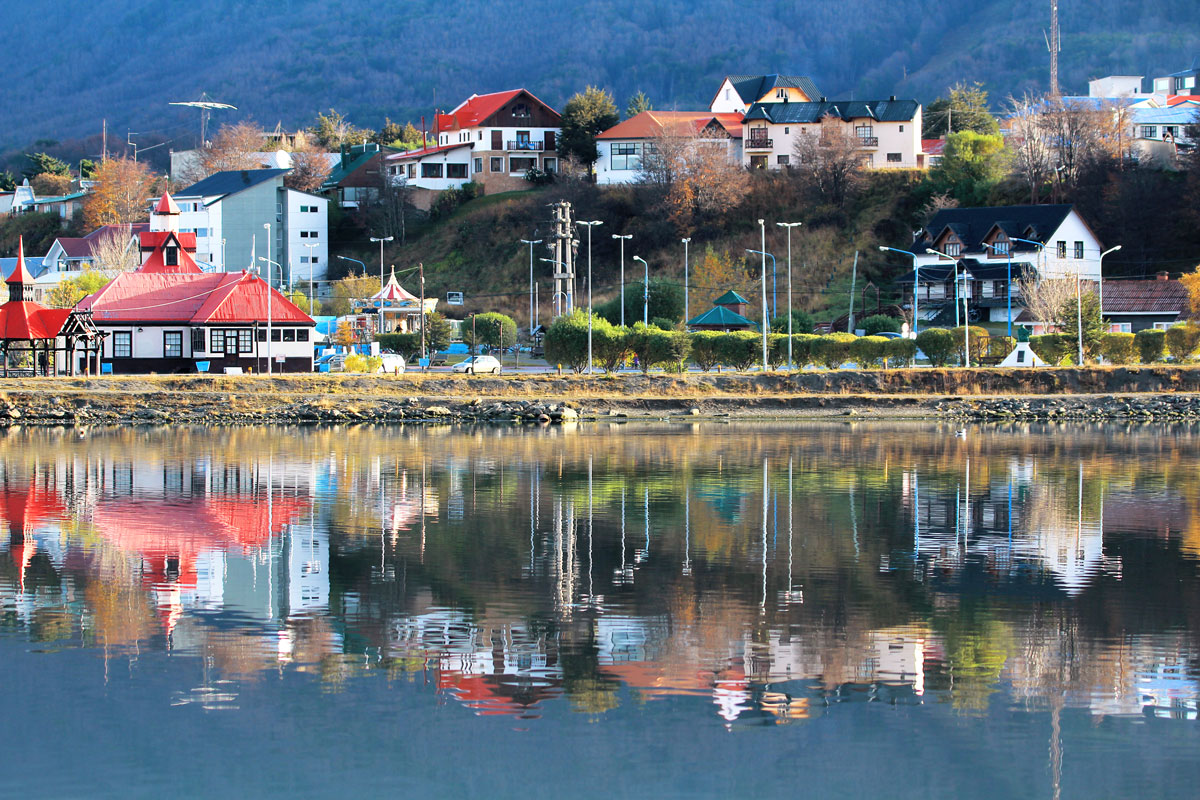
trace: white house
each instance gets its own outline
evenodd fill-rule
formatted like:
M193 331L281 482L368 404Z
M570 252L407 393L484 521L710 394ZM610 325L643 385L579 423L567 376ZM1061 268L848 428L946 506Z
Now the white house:
M836 130L853 137L865 168L924 168L926 164L921 140L922 106L915 100L899 100L894 95L886 100L870 100L798 102L787 100L754 103L743 118L743 162L748 168L779 169L791 165L797 157L797 145L807 137L828 138Z
M660 137L680 137L693 138L696 142L724 148L731 162L739 165L742 160L742 114L738 112L731 113L660 111L643 112L621 122L597 136L598 159L595 167L597 184L620 184L641 182L644 178L643 157Z
M387 157L388 173L394 180L405 179L411 188L436 192L474 182L481 184L488 193L524 188L529 171L552 173L558 172L557 139L561 132L561 118L557 111L524 89L473 95L450 112L436 115L433 141L423 148Z
M197 245L196 260L214 265L215 270L229 272L255 267L267 278L268 268L258 258L268 258L280 266L285 283L324 279L328 263L328 198L285 187L283 181L287 169L265 169L261 170L219 172L177 193L174 197L181 211L179 232L195 234ZM280 270L271 265L269 272L271 285L279 286Z
M1035 270L1041 279L1075 279L1096 283L1100 276L1101 242L1071 204L942 209L915 238L909 250L915 255L920 277L917 300L923 319L932 319L945 303L955 298L955 275L963 292L963 272L970 276L965 285L968 302L984 320L1005 321L1008 305L1008 291L1026 271ZM1021 310L1020 298L1013 289L1012 311L1014 319Z
M766 75L732 75L725 78L710 103L710 111L714 113L730 113L745 114L755 103L782 102L813 102L823 99L814 82L807 76Z

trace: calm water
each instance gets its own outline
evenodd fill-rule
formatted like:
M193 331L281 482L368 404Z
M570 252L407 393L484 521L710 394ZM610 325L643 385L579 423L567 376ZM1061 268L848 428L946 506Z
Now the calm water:
M901 797L1194 797L1200 772L1200 428L1044 426L973 429L964 440L938 425L666 424L557 429L368 427L317 429L14 431L0 437L0 663L6 708L0 726L0 795L364 796L373 790L438 797L850 796Z

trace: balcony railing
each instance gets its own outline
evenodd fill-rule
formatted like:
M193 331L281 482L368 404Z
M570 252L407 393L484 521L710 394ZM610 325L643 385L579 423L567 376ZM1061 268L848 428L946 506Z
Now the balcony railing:
M858 143L860 148L877 148L879 145L879 141L878 137L858 137Z
M773 140L769 138L752 136L746 139L745 145L746 149L769 149L773 147Z
M544 142L540 141L524 140L509 140L507 143L507 150L512 151L542 151L544 148Z

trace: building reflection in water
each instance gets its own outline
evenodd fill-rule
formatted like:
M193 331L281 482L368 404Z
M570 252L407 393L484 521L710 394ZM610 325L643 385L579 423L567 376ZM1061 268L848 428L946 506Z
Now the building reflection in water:
M232 711L246 684L294 671L309 674L333 690L373 675L417 684L477 714L538 718L555 701L598 717L626 703L688 697L711 706L714 721L726 725L781 724L816 719L846 702L951 703L964 714L984 711L999 691L1027 710L1084 708L1095 714L1196 718L1200 477L1190 438L1085 429L1037 430L956 439L933 427L742 426L548 431L378 428L95 433L10 432L0 444L0 512L5 522L0 594L8 634L101 650L109 660L157 650L196 661L196 684L178 690L175 702Z

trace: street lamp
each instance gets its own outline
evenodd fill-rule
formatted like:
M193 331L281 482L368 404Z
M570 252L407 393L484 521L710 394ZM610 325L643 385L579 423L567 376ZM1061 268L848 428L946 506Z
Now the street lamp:
M384 307L383 297L384 277L384 243L389 242L393 240L393 236L381 237L370 237L371 242L378 242L380 246L380 282L381 288L380 293L379 316L379 334L384 333L384 317L383 313Z
M643 284L644 288L644 303L643 324L648 326L648 302L649 298L648 283L648 263L638 255L633 256L633 260L642 262L644 266L645 271Z
M918 303L919 281L919 269L918 258L916 254L910 251L880 245L879 250L882 252L893 252L910 256L912 259L914 275L913 304L913 323L912 332L914 340L918 332Z
M308 282L309 294L309 303L310 307L309 311L310 315L315 311L313 304L313 268L314 260L313 249L319 247L319 243L306 243L303 245L309 249L309 278Z
M1044 256L1045 244L1041 242L1017 237L1010 237L1011 241L1016 242L1020 242L1032 245L1039 249L1037 251L1039 257ZM1037 270L1036 278L1039 282L1042 276L1040 270Z
M969 274L964 267L963 274L964 282L962 295L963 301L964 354L964 366L970 367L969 356L969 325L968 304ZM951 259L954 263L954 283L956 294L958 290L959 273L957 269L958 259L946 253L929 248L927 248L926 253ZM956 321L958 313L958 304L956 298L955 305Z
M944 258L949 259L953 262L954 278L954 286L955 295L954 303L956 327L959 322L958 296L957 298L958 288L958 272L957 267L958 259L946 253L929 248L926 248L926 253L939 256Z
M685 264L685 311L684 318L685 324L689 318L689 297L688 274L689 270L688 257L688 247L691 237L680 239L684 246Z
M620 251L621 255L620 270L620 326L625 327L624 302L624 291L625 287L624 274L624 247L625 241L632 238L632 234L622 235L613 234L611 238L620 240Z
M270 267L273 266L280 268L281 286L283 282L283 270L281 265L274 261L268 258L259 256L258 260L267 264L267 342L267 374L271 375L273 371L272 304L271 303L272 297L271 276Z
M1103 278L1102 269L1104 256L1122 249L1122 245L1117 245L1101 253L1099 259L1099 268L1098 283L1099 301L1101 318L1103 324Z
M1006 285L1007 299L1007 331L1006 335L1010 338L1012 337L1012 303L1011 305L1012 291L1011 283L1012 279L1012 244L1009 240L1006 252L1007 256L1007 281ZM981 245L995 256L997 247L993 245L985 242Z
M761 241L760 251L762 255L762 316L763 320L762 325L762 367L764 374L767 370L768 364L767 346L768 328L768 321L766 301L765 266L766 260L765 237L765 220L760 218L757 223L760 225Z
M552 303L554 307L555 317L559 316L562 312L562 300L567 297L565 292L560 290L555 292L552 298ZM556 273L561 271L560 268L561 262L556 259L544 258L539 258L539 261L553 264L555 268Z
M787 270L787 305L788 327L788 371L793 369L793 348L792 293L792 228L803 224L799 222L784 223L780 222L775 224L787 230L788 253Z
M592 375L593 363L592 332L593 327L592 318L593 303L592 298L592 259L591 254L592 228L604 223L598 220L591 221L577 221L578 225L586 226L588 231L588 353L588 374Z
M534 330L534 318L535 314L534 297L534 263L533 246L542 243L542 240L528 240L520 239L521 243L529 245L530 263L530 334L532 337Z

